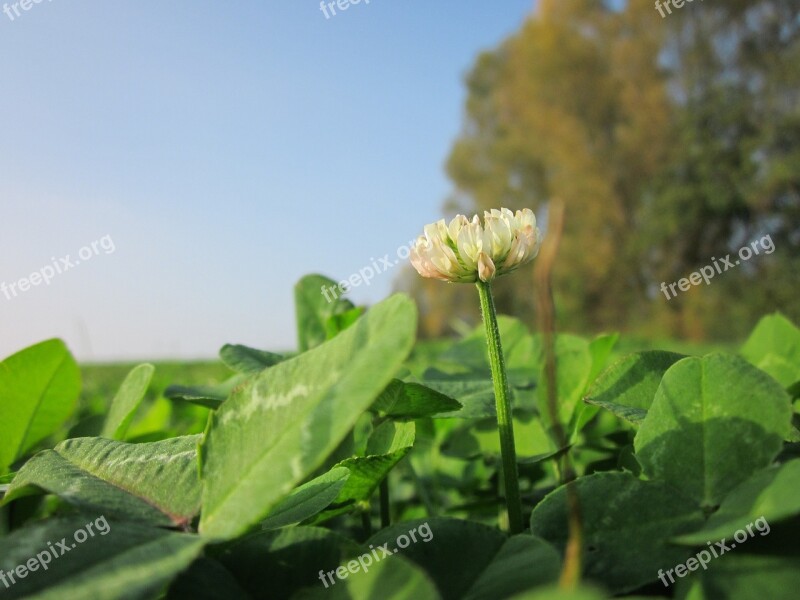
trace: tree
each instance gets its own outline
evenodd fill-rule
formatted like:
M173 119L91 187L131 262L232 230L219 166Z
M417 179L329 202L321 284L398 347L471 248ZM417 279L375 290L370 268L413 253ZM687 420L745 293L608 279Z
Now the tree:
M562 327L585 330L633 329L698 337L740 334L750 328L761 311L778 308L797 318L794 286L776 273L798 273L800 144L798 20L789 0L745 0L687 5L663 20L649 3L584 0L543 0L521 29L493 51L481 54L467 78L466 122L446 165L456 190L446 204L447 214L480 212L490 207L533 208L546 219L546 201L559 196L567 205L566 228L556 272L557 303ZM683 278L715 257L767 233L775 236L776 252L667 302L657 286ZM436 316L423 333L442 333L448 315L475 318L460 298L475 291L460 285L446 291L417 282L406 286ZM497 280L497 302L502 312L532 317L532 278L516 277L512 283ZM734 299L737 322L733 327L721 305ZM752 294L733 293L746 283Z

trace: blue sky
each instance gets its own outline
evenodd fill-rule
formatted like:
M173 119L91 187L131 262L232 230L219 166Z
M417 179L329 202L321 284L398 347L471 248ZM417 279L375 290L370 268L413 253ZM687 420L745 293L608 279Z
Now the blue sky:
M0 283L11 284L69 255L75 266L30 289L0 292L0 358L48 337L62 337L80 360L101 360L211 357L226 341L282 350L295 346L292 286L303 274L316 271L340 280L409 242L426 223L442 216L441 205L450 188L442 166L462 122L465 93L462 79L480 50L492 48L520 25L533 6L533 0L490 2L391 0L364 1L326 19L317 0L122 2L44 0L12 19L0 12L0 80L4 97L0 135ZM354 302L375 302L388 295L399 267L352 291ZM89 260L78 261L78 250L106 238Z

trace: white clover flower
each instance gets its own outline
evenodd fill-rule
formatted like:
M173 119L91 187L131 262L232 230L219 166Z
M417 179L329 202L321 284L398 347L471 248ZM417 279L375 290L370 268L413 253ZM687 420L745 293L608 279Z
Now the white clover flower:
M542 235L537 227L534 213L529 209L523 209L513 213L507 209L503 208L484 212L483 225L477 214L470 221L465 215L458 215L447 225L444 219L424 227L424 235L419 237L413 245L410 256L411 263L422 276L452 282L490 281L497 276L510 272L532 260L538 253Z

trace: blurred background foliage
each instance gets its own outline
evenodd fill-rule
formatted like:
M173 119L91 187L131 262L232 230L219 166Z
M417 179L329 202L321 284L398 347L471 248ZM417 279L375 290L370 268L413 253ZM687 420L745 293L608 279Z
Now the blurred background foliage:
M567 206L565 233L556 267L556 301L560 328L585 332L620 330L647 336L672 336L696 341L742 339L763 313L779 309L796 322L800 317L797 295L800 273L800 14L796 0L731 0L688 4L662 19L651 2L603 2L596 0L542 0L521 29L496 48L479 56L468 75L465 123L446 164L455 189L444 205L444 214L475 213L492 207L533 208L546 231L547 201L558 196ZM421 310L420 334L426 338L449 334L478 319L474 288L423 279L409 269L400 276L397 287L415 297ZM774 241L775 253L760 256L668 301L658 288L663 280L669 284L767 234ZM498 310L533 323L532 267L495 283Z

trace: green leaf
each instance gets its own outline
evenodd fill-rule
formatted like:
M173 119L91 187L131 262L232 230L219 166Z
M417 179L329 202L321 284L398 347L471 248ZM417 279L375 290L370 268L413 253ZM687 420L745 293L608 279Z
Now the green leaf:
M522 457L518 458L518 463L531 465L540 463L549 460L554 460L562 457L572 448L572 444L554 451L542 453L531 456Z
M425 379L421 382L426 387L458 401L463 408L447 413L436 414L440 418L461 418L465 419L495 416L496 412L494 396L494 390L490 375L487 372L487 376L476 380L468 380L455 376L444 379ZM512 389L512 399L514 394Z
M441 446L442 453L448 456L465 459L484 458L488 455L500 456L501 450L499 435L495 419L485 419L478 421L468 421L465 425L456 427L446 434ZM531 464L555 456L558 451L554 447L550 437L543 427L541 419L532 417L525 420L514 418L516 446L519 465L524 463Z
M529 334L527 328L519 322L512 326L503 327L502 323L505 317L499 315L498 320L510 385L519 387L533 385L536 381L538 365L537 361L540 357L541 351L541 336L534 336ZM481 332L485 339L485 330Z
M469 422L462 426L454 428L445 434L440 446L440 451L444 456L469 460L482 458L484 454L484 449L481 444L479 439L474 430L475 425L473 422ZM499 447L499 440L498 443L491 446L491 451L496 454Z
M773 354L769 354L758 361L757 366L782 384L788 389L791 389L800 373L800 367L789 361L784 357Z
M657 580L657 569L684 561L689 554L687 549L670 545L669 540L674 536L694 530L703 524L703 514L691 500L682 496L665 483L640 481L628 473L606 472L579 478L568 485L577 491L583 527L583 573L588 579L604 584L613 594L628 591ZM567 488L562 486L547 496L534 510L531 517L531 531L553 544L563 553L568 537L567 514Z
M126 440L132 443L153 442L178 436L177 432L172 431L172 419L175 408L172 402L164 397L158 397L155 401L149 404L143 414L132 423L126 435ZM96 437L91 435L82 437Z
M619 334L616 333L597 336L589 344L589 351L591 356L592 364L590 373L587 384L588 385L595 380L597 376L606 365L611 353L619 338ZM594 417L599 410L599 407L590 405L586 403L577 402L576 410L576 414L573 420L574 424L573 432L581 431Z
M341 461L337 466L346 468L350 470L351 476L335 500L335 504L346 504L350 505L369 498L380 483L397 464L408 452L411 448L405 448L388 454L375 456L355 457Z
M760 519L765 519L768 525L757 523L756 530L768 530L770 525L800 514L800 497L797 492L800 488L800 460L792 460L780 466L760 471L733 490L723 501L718 511L711 516L703 529L680 537L676 541L683 544L694 545L703 545L709 540L717 540L727 537L732 537L735 532Z
M374 430L367 441L366 452L367 455L376 455L387 454L411 447L415 440L416 427L413 422L407 422L397 423L389 421L381 424Z
M785 387L789 387L800 380L800 330L780 312L762 317L740 351L741 355L754 365L760 368L769 374Z
M380 531L366 542L363 547L364 551L384 545L391 554L395 552L412 561L425 570L435 583L442 597L446 600L462 598L492 561L507 539L506 535L494 528L474 522L448 518L438 517L403 522L391 526Z
M707 508L716 507L728 492L756 472L770 464L782 447L782 441L789 432L792 410L788 395L775 380L737 356L711 353L703 358L686 358L673 365L664 375L652 405L634 440L636 457L648 478L664 480L681 490Z
M557 581L561 570L561 559L555 548L547 542L539 538L524 534L512 537L507 540L465 596L465 600L493 600L510 597L516 593Z
M331 508L311 522L318 523L352 510L361 502L368 500L380 483L387 477L390 472L410 451L415 439L415 426L414 422L398 423L387 421L378 426L368 440L366 451L368 456L351 457L340 462L335 466L349 469L350 476L338 495L337 495Z
M314 516L326 508L338 495L344 486L350 474L349 469L342 467L335 467L326 473L295 489L292 493L273 508L266 519L262 523L262 529L267 530L276 529L303 521Z
M0 474L7 472L10 465L38 443L56 431L74 411L81 386L80 373L77 365L62 340L52 339L29 347L5 359L0 365Z
M74 517L64 519L54 519L34 524L9 535L0 548L0 568L7 576L19 565L27 566L34 557L40 557L36 569L0 593L4 599L33 598L40 600L90 600L147 599L157 597L170 580L191 563L202 549L204 542L199 536L182 534L128 522L108 522L104 516ZM45 556L51 546L60 555L55 558ZM86 540L79 544L76 534L80 529ZM67 553L57 545L58 540L66 541ZM39 567L50 558L46 570ZM92 525L90 536L88 523Z
M325 529L299 526L269 532L259 531L228 543L209 548L208 553L232 573L239 585L254 599L289 598L301 587L324 588L320 574L336 569L342 562L359 554L355 543L334 532Z
M685 357L684 355L662 351L647 351L629 355L614 363L599 376L591 387L585 399L587 403L602 407L623 419L638 426L645 418L655 396L664 373L675 363Z
M364 307L355 307L329 317L325 325L326 335L326 339L331 339L355 323L357 319L361 317L365 311Z
M64 436L67 439L83 437L99 437L105 426L108 418L108 414L93 414L73 424Z
M337 287L337 283L330 279L321 275L309 275L302 278L294 287L299 350L303 352L320 345L328 339L329 327L328 321L335 315L345 313L354 308L351 302L338 296L339 290L328 292L327 299L324 290ZM345 316L345 322L351 320Z
M257 374L265 369L283 361L285 357L281 355L266 351L252 348L242 345L237 345L225 344L220 351L220 357L223 363L234 371L247 375Z
M157 525L184 526L200 511L200 485L198 477L196 447L202 436L196 435L143 444L130 444L99 438L84 438L65 440L54 449L41 452L25 463L16 476L3 503L41 491L54 494L74 505L120 518L146 521Z
M163 396L171 400L176 400L188 402L216 410L234 391L238 387L249 381L249 376L242 374L237 374L220 384L216 385L183 386L179 385L171 385L165 390Z
M353 326L323 345L264 371L250 384L233 394L211 418L209 430L203 445L203 510L200 529L205 535L216 538L235 537L266 516L270 509L322 463L353 427L359 417L387 385L411 350L416 332L416 312L413 303L406 296L396 295L375 306Z
M113 400L103 427L101 436L111 439L120 440L124 438L134 414L144 398L155 370L153 365L145 363L137 366L129 372Z
M582 338L567 334L557 335L556 342L557 379L556 383L559 415L561 423L569 423L572 419L581 398L589 382L593 363L589 342ZM550 412L548 406L544 359L540 358L541 370L538 378L539 384L536 391L537 395L537 407L542 419L546 425L550 427Z
M486 343L485 328L481 325L476 327L463 339L452 345L440 356L441 360L465 367L472 371L489 373L488 350ZM519 367L523 359L528 363L534 356L527 354L531 349L531 343L532 339L525 325L516 318L500 315L498 319L498 327L509 369Z
M441 598L433 583L423 570L402 556L396 555L377 561L372 553L366 552L362 555L340 566L345 579L340 579L334 574L328 576L324 574L325 583L305 589L293 596L291 600L314 600L318 599L351 600L437 600Z
M586 399L585 401L589 404L597 406L608 410L615 415L633 425L638 426L647 417L647 410L645 409L619 404L612 402L604 402Z
M597 335L589 344L589 349L592 360L592 366L589 379L590 382L594 380L607 364L612 351L619 339L619 333Z
M597 589L582 587L570 590L566 590L559 586L552 586L548 587L524 592L510 598L510 600L605 600L608 596ZM627 600L638 600L638 597L626 596Z
M459 402L433 389L417 383L408 383L394 379L380 395L370 409L382 417L396 419L415 419L433 416L437 414L461 410L462 406Z
M217 561L206 557L199 557L187 570L182 573L171 583L165 600L254 600L251 596L241 588L232 574Z
M738 549L731 553L726 552L724 556L711 560L706 571L700 570L690 575L696 578L697 587L692 590L697 595L690 598L737 600L796 600L800 586L800 557L765 554L755 554L739 553Z

